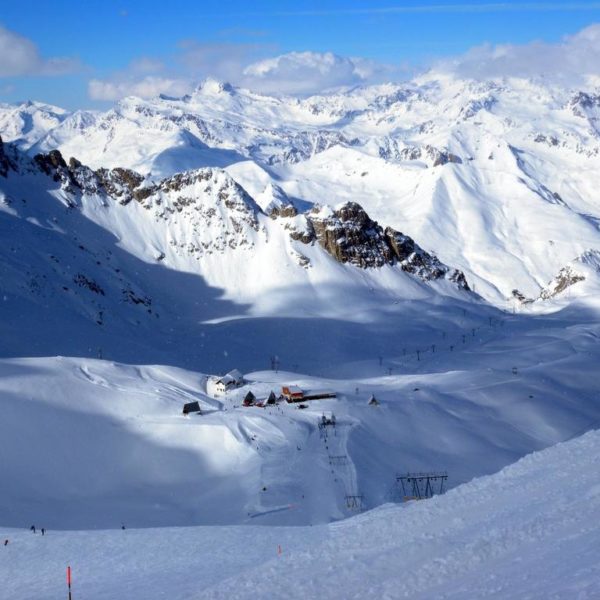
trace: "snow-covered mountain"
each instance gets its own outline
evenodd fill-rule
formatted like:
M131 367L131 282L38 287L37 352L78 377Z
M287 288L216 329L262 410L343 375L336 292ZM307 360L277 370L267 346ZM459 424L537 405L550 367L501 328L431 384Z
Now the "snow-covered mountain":
M441 261L463 271L470 286L497 305L512 306L514 289L525 298L536 298L565 265L586 252L600 249L598 186L600 95L594 90L567 90L535 80L469 81L431 74L406 84L357 88L348 92L302 99L262 95L211 80L203 82L193 93L182 98L160 97L150 100L127 97L106 113L80 111L66 115L39 105L39 127L28 130L16 116L36 107L2 107L0 134L33 154L59 149L67 160L71 155L92 168L129 168L155 180L200 167L223 167L258 201L278 189L298 205L359 203L374 219L409 235L438 256Z
M244 317L342 318L352 322L378 322L394 300L436 302L444 295L469 304L475 300L461 272L447 266L407 236L391 228L378 225L357 203L308 207L302 212L280 191L276 208L270 200L267 213L222 169L204 167L155 181L124 168L91 170L72 157L68 165L58 151L28 157L14 145L0 143L0 223L3 231L2 286L6 302L15 307L9 324L14 335L6 339L3 354L40 352L89 354L85 347L112 348L121 360L139 360L135 352L123 354L122 336L137 341L185 335L196 348L198 336L205 335L203 322ZM71 347L60 347L60 336L37 336L40 328L72 327L79 318L78 334L70 338ZM259 348L246 356L246 368L257 368L255 354L267 352ZM165 345L157 341L147 344L153 353ZM339 299L342 290L350 304ZM153 360L167 360L168 352ZM48 310L55 316L48 323Z
M561 90L528 81L477 83L430 77L401 86L385 85L305 99L263 96L209 80L186 98L125 99L109 112L72 112L36 104L0 108L0 325L0 436L6 448L0 474L8 489L0 504L4 524L19 525L38 517L55 527L111 527L122 520L137 526L209 523L320 523L348 516L356 506L372 508L389 500L397 471L449 469L454 487L597 424L598 300L600 289L600 204L596 197L599 98L594 93ZM306 406L241 407L247 391L263 398L287 384L334 391L337 397ZM245 373L245 384L220 398L210 391L206 379L237 367ZM322 441L317 427L323 415L335 413L340 427L333 440ZM183 417L181 404L198 400L203 416Z

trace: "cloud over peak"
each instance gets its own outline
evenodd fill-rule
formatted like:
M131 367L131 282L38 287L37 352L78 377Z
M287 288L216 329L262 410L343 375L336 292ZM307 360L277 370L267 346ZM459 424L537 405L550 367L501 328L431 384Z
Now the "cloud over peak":
M322 53L305 51L306 52L292 52L252 63L243 70L244 85L265 92L280 92L294 94L303 94L314 93L328 89L365 83L391 72L391 69L381 64L365 59L340 56L331 52Z
M132 62L128 68L105 79L92 79L88 85L89 96L95 100L113 101L130 94L146 98L163 93L174 96L181 96L192 91L197 81L210 77L263 93L280 93L294 95L309 95L351 86L405 80L411 71L406 65L391 65L364 58L342 56L332 52L297 51L271 56L274 47L255 43L200 43L189 41L180 43L179 52L169 63L147 57L140 58ZM600 80L600 24L593 24L554 43L535 41L525 44L479 45L460 55L432 61L428 77L452 76L462 79L485 80L501 78L539 78L569 87L596 86Z
M573 35L566 36L558 43L535 41L521 45L506 44L502 45L485 45L474 47L463 55L438 61L434 66L434 70L450 72L459 77L481 80L502 77L539 77L565 85L574 86L585 84L600 77L600 24L593 24Z

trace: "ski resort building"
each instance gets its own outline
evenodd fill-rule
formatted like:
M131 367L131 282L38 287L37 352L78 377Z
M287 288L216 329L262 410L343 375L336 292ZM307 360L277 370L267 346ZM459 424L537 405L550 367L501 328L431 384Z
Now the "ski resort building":
M302 389L297 386L293 385L287 386L282 386L282 396L289 402L301 402L304 398L304 393Z
M336 393L332 391L310 391L306 392L297 386L292 385L282 387L282 396L286 399L288 403L300 402L310 400L316 400L336 398Z
M230 390L240 387L245 383L242 373L238 370L234 369L222 377L210 379L207 384L207 391L213 395L226 393Z
M250 406L254 405L256 402L256 397L253 393L252 391L248 391L243 401L243 406L247 407Z

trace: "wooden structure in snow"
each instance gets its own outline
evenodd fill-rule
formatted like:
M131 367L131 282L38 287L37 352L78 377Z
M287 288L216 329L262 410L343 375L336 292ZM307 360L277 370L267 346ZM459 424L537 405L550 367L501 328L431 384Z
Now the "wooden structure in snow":
M302 402L305 398L303 390L297 386L294 385L282 386L282 396L289 402Z
M300 402L333 398L336 398L336 393L331 391L310 391L306 392L297 386L294 385L282 386L282 396L290 403Z
M191 402L184 404L182 413L185 415L192 413L200 413L201 409L198 401L193 401L195 402Z
M252 406L256 404L256 396L251 392L253 391L248 391L243 401L243 406L245 407Z

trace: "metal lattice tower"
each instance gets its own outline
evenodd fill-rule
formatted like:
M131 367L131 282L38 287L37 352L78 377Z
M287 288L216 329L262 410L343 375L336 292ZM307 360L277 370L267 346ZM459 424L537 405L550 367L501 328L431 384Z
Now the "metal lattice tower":
M430 498L434 495L443 494L444 490L444 486L448 478L448 472L423 472L407 473L396 477L397 484L401 484L403 500L406 501L414 499L420 500Z

